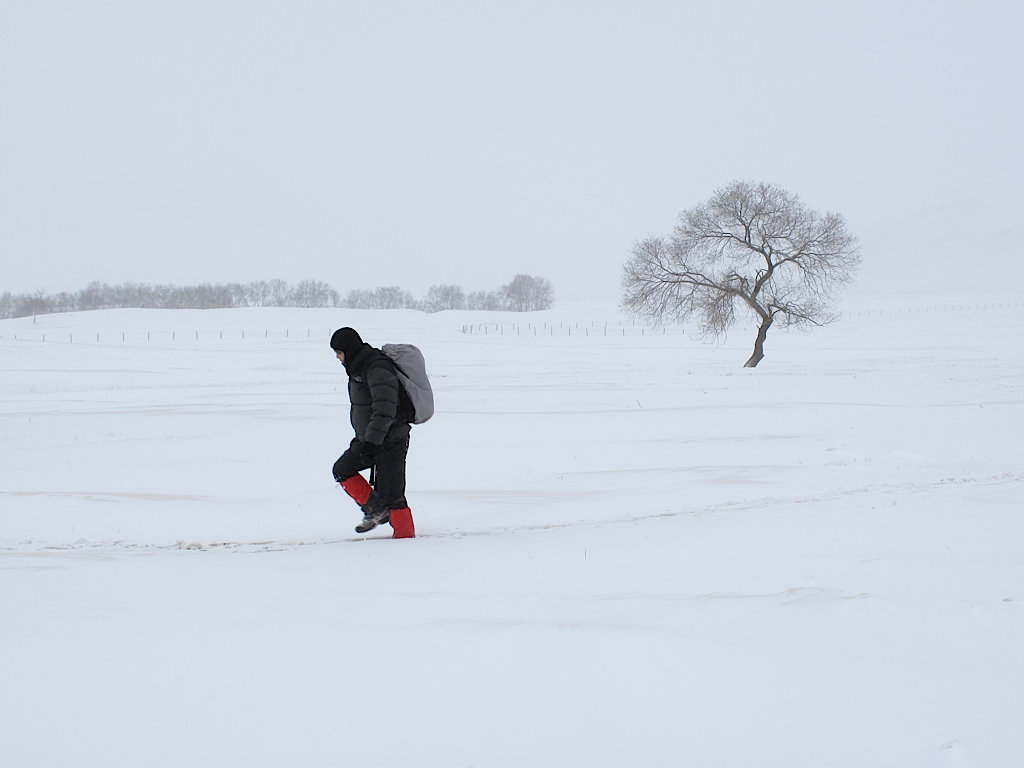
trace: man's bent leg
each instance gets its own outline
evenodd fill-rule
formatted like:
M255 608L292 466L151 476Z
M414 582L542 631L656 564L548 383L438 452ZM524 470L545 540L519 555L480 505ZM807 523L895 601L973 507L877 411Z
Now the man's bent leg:
M352 499L361 507L367 504L373 494L373 489L361 474L356 474L340 482L341 486Z
M368 468L362 457L361 447L357 440L353 440L349 449L338 459L333 468L333 475L345 491L360 507L364 515L362 521L356 528L357 533L364 533L383 523L388 521L389 509L380 496L359 472Z
M333 466L332 471L334 478L338 483L342 483L349 478L368 468L367 463L363 460L361 452L361 445L357 439L353 439L349 447L338 459Z

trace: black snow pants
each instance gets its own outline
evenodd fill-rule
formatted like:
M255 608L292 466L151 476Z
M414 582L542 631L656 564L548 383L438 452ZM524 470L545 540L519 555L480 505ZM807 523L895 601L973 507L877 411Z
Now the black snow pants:
M406 463L409 446L409 437L399 440L383 444L377 454L373 465L366 463L362 456L362 443L357 439L353 439L348 449L333 465L333 475L339 483L375 465L375 489L387 509L402 509L408 506L405 495L406 487Z

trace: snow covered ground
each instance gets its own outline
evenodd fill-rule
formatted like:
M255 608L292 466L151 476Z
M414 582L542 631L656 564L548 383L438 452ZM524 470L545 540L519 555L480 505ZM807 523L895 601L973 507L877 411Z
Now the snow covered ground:
M262 309L225 311L112 311L0 321L0 764L7 766L1024 766L1024 307L1016 297L966 297L867 297L848 304L843 322L809 334L772 332L760 367L744 370L753 333L738 328L722 346L703 344L684 329L634 326L611 306L571 305L531 315ZM419 536L407 542L353 534L360 513L331 479L330 467L349 439L344 373L326 344L331 329L352 324L372 343L411 341L424 350L436 392L438 416L413 432L408 487Z

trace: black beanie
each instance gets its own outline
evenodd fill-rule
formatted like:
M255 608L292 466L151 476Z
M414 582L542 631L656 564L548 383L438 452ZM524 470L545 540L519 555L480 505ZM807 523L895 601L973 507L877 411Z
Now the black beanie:
M344 353L347 361L351 360L363 345L363 341L357 332L348 326L335 331L331 338L330 343L331 348L337 352L339 351Z

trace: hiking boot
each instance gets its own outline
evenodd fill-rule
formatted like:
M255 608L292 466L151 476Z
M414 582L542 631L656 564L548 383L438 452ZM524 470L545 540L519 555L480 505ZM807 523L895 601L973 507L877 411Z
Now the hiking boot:
M377 511L370 509L364 508L364 516L362 522L355 527L355 531L360 534L365 533L373 529L379 525L389 522L390 516L390 510L384 509Z

